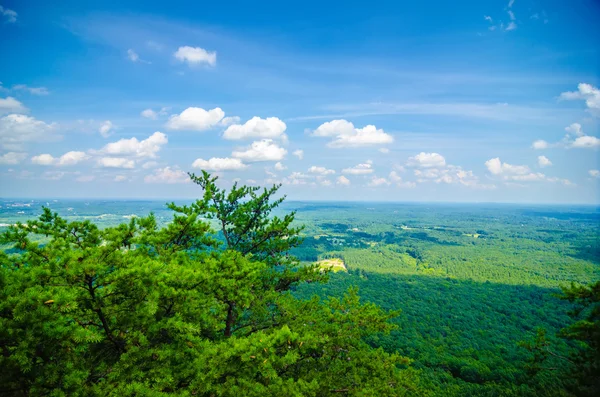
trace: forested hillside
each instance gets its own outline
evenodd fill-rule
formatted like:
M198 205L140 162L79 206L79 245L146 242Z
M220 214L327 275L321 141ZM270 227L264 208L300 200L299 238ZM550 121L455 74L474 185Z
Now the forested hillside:
M267 190L242 186L223 191L209 174L192 177L203 197L193 203L168 205L168 212L147 215L148 203L98 205L101 215L71 202L64 216L46 207L37 220L17 221L39 210L21 214L5 205L2 220L15 225L4 227L0 265L0 395L238 396L243 395L319 396L330 395L367 396L592 396L598 393L598 325L600 293L600 275L598 209L590 207L541 207L284 202L277 194L277 186ZM106 222L127 217L128 223Z

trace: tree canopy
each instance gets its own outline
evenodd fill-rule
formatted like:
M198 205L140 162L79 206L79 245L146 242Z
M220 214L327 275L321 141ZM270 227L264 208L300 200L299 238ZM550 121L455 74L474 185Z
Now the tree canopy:
M298 284L327 281L327 272L301 264L288 252L302 242L292 212L280 218L271 213L285 198L275 198L280 186L265 189L234 185L228 192L216 186L217 179L205 172L189 177L202 188L203 196L189 206L168 205L174 212L172 222L161 228L153 214L102 230L89 220L69 222L46 207L39 219L13 225L2 236L2 242L13 247L0 257L0 394L16 395L79 396L111 395L128 396L262 396L269 395L302 396L390 396L422 394L406 358L369 347L364 338L370 335L390 332L393 326L387 321L399 313L386 312L371 303L360 303L356 289L349 289L343 298L301 300L290 291Z

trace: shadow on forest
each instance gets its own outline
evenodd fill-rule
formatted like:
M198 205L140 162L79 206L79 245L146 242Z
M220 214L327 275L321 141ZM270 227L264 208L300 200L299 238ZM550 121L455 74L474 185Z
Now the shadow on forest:
M466 280L459 280L442 277L367 273L358 269L345 273L332 274L329 284L310 284L302 287L296 292L303 297L315 293L321 296L342 296L349 286L358 286L361 298L376 304L388 310L402 310L401 314L392 321L400 327L389 335L378 336L370 340L373 345L382 347L388 351L396 351L415 360L412 366L429 371L444 372L458 381L480 384L488 382L504 382L517 383L527 381L524 369L528 353L516 344L533 336L537 327L547 328L550 337L569 323L568 311L571 305L554 297L558 290L528 285L508 285L488 282L482 283Z

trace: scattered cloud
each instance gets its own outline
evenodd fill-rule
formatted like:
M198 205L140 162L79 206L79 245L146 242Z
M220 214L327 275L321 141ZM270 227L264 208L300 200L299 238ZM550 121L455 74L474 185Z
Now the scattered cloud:
M552 162L546 157L542 155L543 156L538 156L538 165L541 167L547 167L552 165Z
M208 65L214 67L216 64L217 56L216 52L210 52L198 47L183 46L178 48L178 50L174 53L174 57L181 62L186 62L190 66L204 65Z
M350 180L346 177L342 175L343 176L339 176L336 181L336 184L344 186L348 186L351 184Z
M14 98L10 96L6 98L0 98L0 114L13 113L26 113L28 110L21 102Z
M286 124L277 117L269 117L265 119L255 116L242 125L238 124L230 125L223 134L223 138L229 140L238 140L258 138L276 139L280 139L285 142L287 139L285 132L286 128Z
M236 158L210 158L209 160L205 160L200 158L193 161L192 167L210 171L223 171L242 170L247 168L248 166L241 161L240 159Z
M362 163L357 165L353 167L342 169L342 173L346 174L357 175L364 175L373 173L372 162L368 161L369 162Z
M590 170L589 169L588 173L591 177L596 178L600 178L600 170L594 169Z
M14 10L6 8L0 5L0 13L4 18L6 22L11 23L16 23L18 14Z
M27 154L22 152L8 152L0 156L0 165L14 165L18 164L22 161L27 157Z
M389 182L399 187L408 188L412 188L416 187L416 183L407 181L403 181L402 177L395 171L391 171L388 177Z
M122 175L116 175L114 179L115 182L123 182L127 180L128 178L126 176Z
M379 152L386 154L387 154L391 151L387 148L379 148L379 150L378 148Z
M532 147L534 149L539 150L546 149L550 147L550 145L547 141L543 140L537 140L533 142Z
M85 183L94 181L96 177L92 175L80 175L82 176L78 176L75 180L78 182L80 182Z
M323 176L328 175L335 174L334 170L319 166L313 166L309 167L308 172L312 174L317 174Z
M45 142L61 138L55 134L56 124L49 124L26 115L14 114L10 114L0 118L0 145L6 149L11 150L19 150L25 143L36 142Z
M101 153L115 156L132 156L140 158L155 158L163 145L168 144L168 139L166 135L161 132L157 131L147 138L140 141L136 138L124 139L105 145L100 151Z
M55 164L55 158L49 154L43 154L36 156L32 157L31 162L34 164L46 166Z
M34 95L42 96L49 95L49 90L45 87L30 87L24 84L18 84L20 85L15 85L11 88L16 91L24 91Z
M273 161L281 161L287 153L287 150L281 147L271 139L265 139L253 142L247 149L240 151L233 151L232 156L236 158L250 162Z
M185 183L189 183L190 179L186 172L183 171L176 167L171 168L167 166L167 167L156 169L153 174L145 176L144 181L147 183L163 183L168 184Z
M374 125L368 125L362 128L355 128L352 123L343 119L338 120L333 120L329 122L325 122L312 132L312 135L318 137L327 137L334 138L326 146L334 148L353 147L358 147L388 144L393 142L393 137L385 132L381 129L377 129Z
M154 168L159 164L155 161L147 161L149 162L145 162L142 166L143 169L149 169Z
M280 162L277 162L274 166L275 170L280 171L286 170L288 168Z
M304 157L304 151L300 149L296 150L292 153L292 154L298 158L298 159L302 160Z
M97 165L101 167L108 168L120 168L131 169L135 167L135 161L130 159L117 157L102 157L97 160Z
M158 118L160 116L164 116L168 114L169 107L163 107L158 111L154 111L154 110L150 108L143 110L140 114L142 117L154 120Z
M208 111L198 107L189 107L179 114L172 115L166 124L166 128L174 130L188 130L201 131L209 129L219 124L219 123L223 118L225 114L221 108L215 108Z
M595 116L600 117L600 89L595 87L590 84L584 83L579 83L577 91L567 92L560 93L559 100L584 100L588 111Z
M368 186L373 187L384 186L388 186L391 184L390 183L387 179L374 176L373 176L368 184Z
M100 133L102 137L106 138L112 135L113 129L114 131L114 126L111 121L107 120L103 122L99 128L99 133Z
M417 155L413 157L408 158L407 165L411 167L423 168L438 167L444 167L446 164L445 158L441 155L437 153L428 153L422 152Z

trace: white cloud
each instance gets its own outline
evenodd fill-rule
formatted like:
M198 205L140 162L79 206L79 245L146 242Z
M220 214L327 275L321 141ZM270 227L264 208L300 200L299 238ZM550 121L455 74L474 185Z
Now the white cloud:
M128 49L127 54L129 60L133 62L136 62L140 60L139 55L132 49Z
M302 160L304 156L304 151L299 149L295 151L292 154L298 158L298 159Z
M387 144L393 142L393 137L385 132L381 129L377 129L374 125L368 125L362 128L355 128L351 122L341 119L323 123L317 129L313 131L312 135L318 137L331 137L334 139L326 145L333 148L354 147L358 147Z
M59 180L63 178L66 173L61 171L47 171L42 174L42 178L44 179L51 180Z
M600 170L594 169L590 170L589 169L588 173L591 177L596 178L600 178Z
M236 116L231 116L229 117L224 117L219 123L220 127L221 126L227 127L234 124L239 124L241 120L240 117Z
M342 173L346 174L357 175L364 175L372 173L373 171L371 162L365 162L367 163L362 163L357 165L353 167L347 168L342 170Z
M517 28L517 26L515 22L512 21L506 26L505 31L509 31L516 30Z
M176 114L171 116L166 124L167 128L175 130L190 130L201 131L209 129L219 124L219 123L223 118L225 114L221 108L215 108L208 111L201 108L195 107L189 107L180 114Z
M0 14L4 16L6 22L11 23L16 23L18 14L13 10L6 8L5 8L0 5Z
M286 142L287 137L284 133L286 129L286 124L277 117L269 117L265 119L258 117L254 117L242 125L238 124L230 125L225 131L223 135L223 139L234 140L238 140L256 138L281 139Z
M552 164L552 163L547 157L543 156L538 156L538 164L540 167L544 167L551 166Z
M590 84L584 83L579 83L577 91L568 92L564 92L560 94L559 99L564 100L585 100L586 105L588 109L593 115L600 116L600 89L595 87Z
M441 155L437 153L428 153L422 152L417 155L413 157L409 157L407 164L408 166L421 168L440 167L444 167L446 164L445 158Z
M335 174L335 171L331 169L328 169L324 167L318 166L310 166L308 170L309 173L323 175L321 176Z
M0 164L5 165L14 165L18 164L22 161L27 157L27 153L17 152L9 152L0 156Z
M163 107L157 112L150 108L143 110L140 114L142 117L155 120L156 119L160 116L166 116L169 109L168 107Z
M28 111L28 110L21 102L14 98L10 96L6 98L0 98L0 114L11 113L24 113Z
M127 180L127 177L123 175L116 175L114 179L115 182L122 182Z
M416 187L416 183L408 181L403 181L403 180L398 174L396 171L391 171L388 177L388 180L393 184L394 184L399 187L409 188L413 188Z
M107 120L100 125L99 132L101 136L106 138L110 136L112 133L113 128L114 130L114 126L111 121Z
M144 109L140 114L142 117L152 119L157 119L157 114L154 110L150 109Z
M166 167L164 168L155 169L154 174L148 175L143 179L147 183L164 183L168 184L183 183L189 183L190 179L188 175L183 171L177 168Z
M493 18L492 20L491 16L486 16L488 15L484 16L484 20L486 20L490 22L491 23L493 22Z
M249 162L272 161L279 161L283 159L287 153L287 150L278 146L272 139L264 139L262 140L253 142L250 147L242 151L233 151L232 156L239 159Z
M567 131L567 133L566 137L570 137L574 136L576 137L580 137L585 135L583 132L581 124L577 123L573 123L567 127L565 127L565 131Z
M122 168L129 169L134 168L135 162L129 159L116 157L102 157L97 160L97 164L102 167L107 168Z
M60 166L67 166L74 165L84 160L88 157L85 152L77 151L71 151L66 153L59 158L57 160L57 165Z
M288 177L284 178L282 182L285 184L292 185L303 185L307 184L307 180L311 177L307 175L300 172L293 172L293 173L288 176Z
M373 176L371 180L368 185L368 186L372 187L376 187L385 185L389 186L390 184L391 183L384 178L378 178L380 177Z
M91 175L81 175L83 176L78 176L75 180L78 182L84 182L82 183L90 182L94 180L95 180L95 176Z
M494 175L509 174L519 175L523 175L529 173L530 171L529 167L525 166L513 165L506 163L502 163L500 158L494 158L485 162L485 164L490 173Z
M143 169L147 169L154 168L158 165L158 163L154 161L149 161L145 163L142 166Z
M287 167L280 162L277 162L274 166L274 168L278 171L282 171L287 169Z
M133 156L141 158L145 157L154 158L156 157L157 152L159 152L162 146L168 142L167 136L160 131L155 132L148 138L140 141L136 138L122 139L116 142L109 143L102 148L100 152L111 155L126 156Z
M387 154L391 151L387 148L381 148L380 147L379 152L386 154Z
M349 186L351 183L349 179L342 175L343 176L339 176L336 181L336 184L344 186Z
M193 168L199 168L204 170L217 171L221 171L242 170L248 167L247 165L243 163L240 159L234 158L210 158L209 160L205 160L200 158L194 161L192 165Z
M40 154L42 155L35 156L31 158L31 162L34 164L47 166L49 165L53 165L55 161L55 159L52 155L48 154Z
M582 136L577 138L571 143L570 147L577 148L596 148L600 147L600 139L597 138L593 136Z
M45 87L30 87L26 85L22 84L18 84L20 85L14 85L11 89L18 91L26 91L33 95L37 95L41 96L48 95L49 93L48 89Z
M550 147L550 144L544 140L537 140L533 142L532 147L532 148L537 150L546 149Z
M216 52L210 52L198 47L183 46L178 48L178 50L174 53L174 57L178 60L182 62L187 62L191 66L206 64L214 67L216 64L217 55Z

